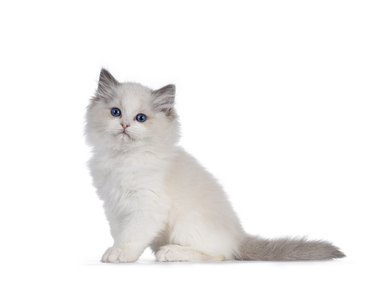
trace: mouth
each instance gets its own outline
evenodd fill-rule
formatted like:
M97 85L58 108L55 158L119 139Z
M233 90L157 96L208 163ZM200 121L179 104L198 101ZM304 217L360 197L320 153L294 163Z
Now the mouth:
M133 140L133 139L126 131L122 131L118 133L118 136L122 139L126 139Z

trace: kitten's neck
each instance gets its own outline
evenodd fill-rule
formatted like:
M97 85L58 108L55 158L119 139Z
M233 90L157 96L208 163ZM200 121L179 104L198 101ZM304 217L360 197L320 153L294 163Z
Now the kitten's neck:
M124 145L119 147L99 146L94 147L93 152L94 154L107 156L110 157L120 156L121 157L126 157L132 155L154 155L161 158L168 157L174 154L178 146L174 144L168 145L142 145L138 143L136 144L128 145Z

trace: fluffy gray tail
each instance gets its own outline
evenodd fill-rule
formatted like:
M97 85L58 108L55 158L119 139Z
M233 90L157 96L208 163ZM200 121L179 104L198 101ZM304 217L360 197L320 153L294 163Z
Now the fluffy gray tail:
M326 241L308 241L304 238L298 239L283 238L277 239L265 239L258 237L248 236L243 239L235 259L242 260L278 261L286 261L309 260L326 260L345 257L344 253L340 251L337 247Z

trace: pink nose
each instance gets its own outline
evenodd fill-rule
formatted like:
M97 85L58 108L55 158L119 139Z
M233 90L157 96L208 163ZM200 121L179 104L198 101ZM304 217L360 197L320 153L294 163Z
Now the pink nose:
M126 124L122 124L120 125L124 128L122 129L125 129L130 126Z

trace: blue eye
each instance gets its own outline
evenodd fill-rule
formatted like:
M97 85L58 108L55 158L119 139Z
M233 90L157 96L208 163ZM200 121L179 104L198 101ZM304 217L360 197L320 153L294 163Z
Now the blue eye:
M147 120L147 116L144 114L140 113L136 115L135 120L139 122L145 122Z
M121 110L118 108L115 107L111 109L111 115L115 117L120 117L121 115Z

